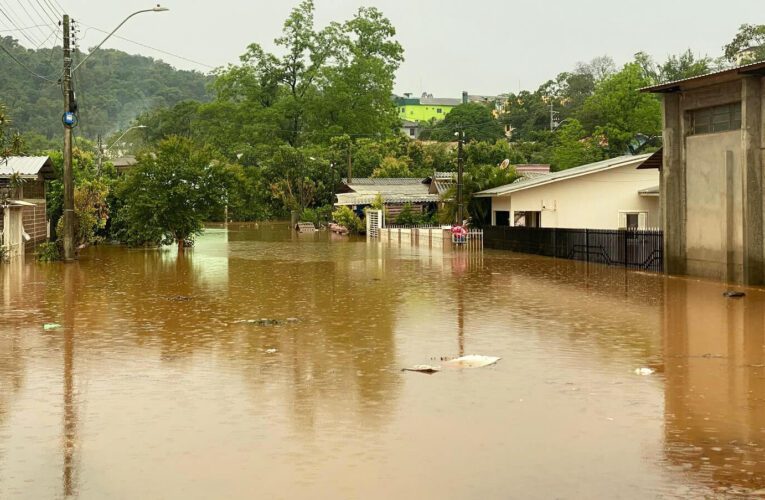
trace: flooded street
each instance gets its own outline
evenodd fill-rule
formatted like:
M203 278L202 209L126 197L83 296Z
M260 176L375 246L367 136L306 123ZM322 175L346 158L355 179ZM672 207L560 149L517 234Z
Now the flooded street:
M722 298L725 285L497 251L471 255L334 237L325 233L296 235L283 224L208 230L187 253L106 246L87 249L77 264L36 264L29 259L0 267L0 498L674 498L739 494L765 488L765 293L750 289L742 300ZM475 369L447 369L432 375L400 371L415 364L439 365L464 353L502 357L497 365ZM656 371L647 377L634 373L640 367Z

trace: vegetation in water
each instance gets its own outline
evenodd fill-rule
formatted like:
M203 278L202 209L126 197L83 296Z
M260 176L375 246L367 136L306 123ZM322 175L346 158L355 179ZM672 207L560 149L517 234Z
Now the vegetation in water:
M336 223L345 228L352 234L357 234L361 232L365 229L364 223L348 206L342 206L332 213L332 217Z
M53 262L61 260L61 250L59 242L46 242L37 246L34 253L36 260L40 262Z

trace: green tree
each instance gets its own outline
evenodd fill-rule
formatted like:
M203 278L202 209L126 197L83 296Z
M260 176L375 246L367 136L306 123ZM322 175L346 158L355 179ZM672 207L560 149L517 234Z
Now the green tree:
M742 24L732 41L723 47L725 59L732 63L738 63L741 56L741 63L750 63L765 60L765 25Z
M408 159L402 159L389 156L383 159L378 167L372 172L372 177L381 178L401 178L412 177L412 173L410 169Z
M589 137L579 121L575 119L570 119L557 130L555 140L555 145L552 152L552 165L555 170L561 170L591 163L601 160L605 158L605 151L596 142L592 137Z
M135 245L153 245L177 243L179 251L183 250L184 244L202 231L203 222L209 219L224 203L227 191L233 183L230 173L224 164L216 160L213 152L206 148L198 148L188 139L172 137L159 143L156 154L142 156L137 166L128 173L117 189L117 195L121 202L115 223L117 235L123 242Z
M630 145L639 133L647 137L659 137L661 129L661 120L660 103L654 95L640 92L639 89L651 83L638 63L633 62L625 65L621 71L607 78L598 84L594 93L586 102L578 115L583 126L599 142L605 142L607 154L611 157L627 153Z
M504 137L504 130L501 124L493 115L491 109L481 103L468 103L457 106L450 111L442 121L435 125L431 132L431 140L450 142L456 140L455 133L464 131L466 141L495 141Z

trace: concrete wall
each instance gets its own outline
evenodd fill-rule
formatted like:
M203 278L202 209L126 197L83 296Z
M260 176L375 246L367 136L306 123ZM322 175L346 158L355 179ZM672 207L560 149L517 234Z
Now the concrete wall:
M764 111L765 80L758 76L737 75L734 81L723 81L721 76L710 76L707 85L693 89L665 94L663 98L664 124L664 158L661 176L662 223L664 230L666 272L673 274L687 274L738 283L757 285L765 283L764 193L763 188L763 160L765 140L763 123ZM740 102L742 125L741 130L692 135L691 116L693 110Z
M620 229L620 212L646 212L646 227L656 228L660 226L659 209L659 199L655 197L645 197L637 194L641 190L657 186L659 182L659 173L655 170L637 170L637 163L597 173L585 175L519 191L503 196L492 197L492 211L493 223L496 211L510 211L510 225L514 220L514 212L533 211L541 211L541 227L559 228Z
M23 226L26 233L30 235L31 239L26 242L26 251L32 251L38 245L47 241L48 235L48 224L46 212L46 204L45 200L23 200L29 203L34 203L34 206L26 207L23 208Z
M733 282L743 278L743 226L742 193L743 181L741 169L741 131L690 136L685 140L687 164L686 183L687 200L686 232L686 272L692 275L699 275L724 281L729 274Z

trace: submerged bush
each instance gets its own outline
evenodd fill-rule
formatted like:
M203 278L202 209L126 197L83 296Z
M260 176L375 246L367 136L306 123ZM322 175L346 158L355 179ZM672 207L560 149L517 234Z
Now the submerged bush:
M58 243L54 242L47 242L41 244L36 247L34 254L37 260L41 262L53 262L61 260L61 254L60 249Z
M348 229L350 233L360 233L364 228L364 223L348 206L341 206L340 208L332 213L333 219L340 225Z

